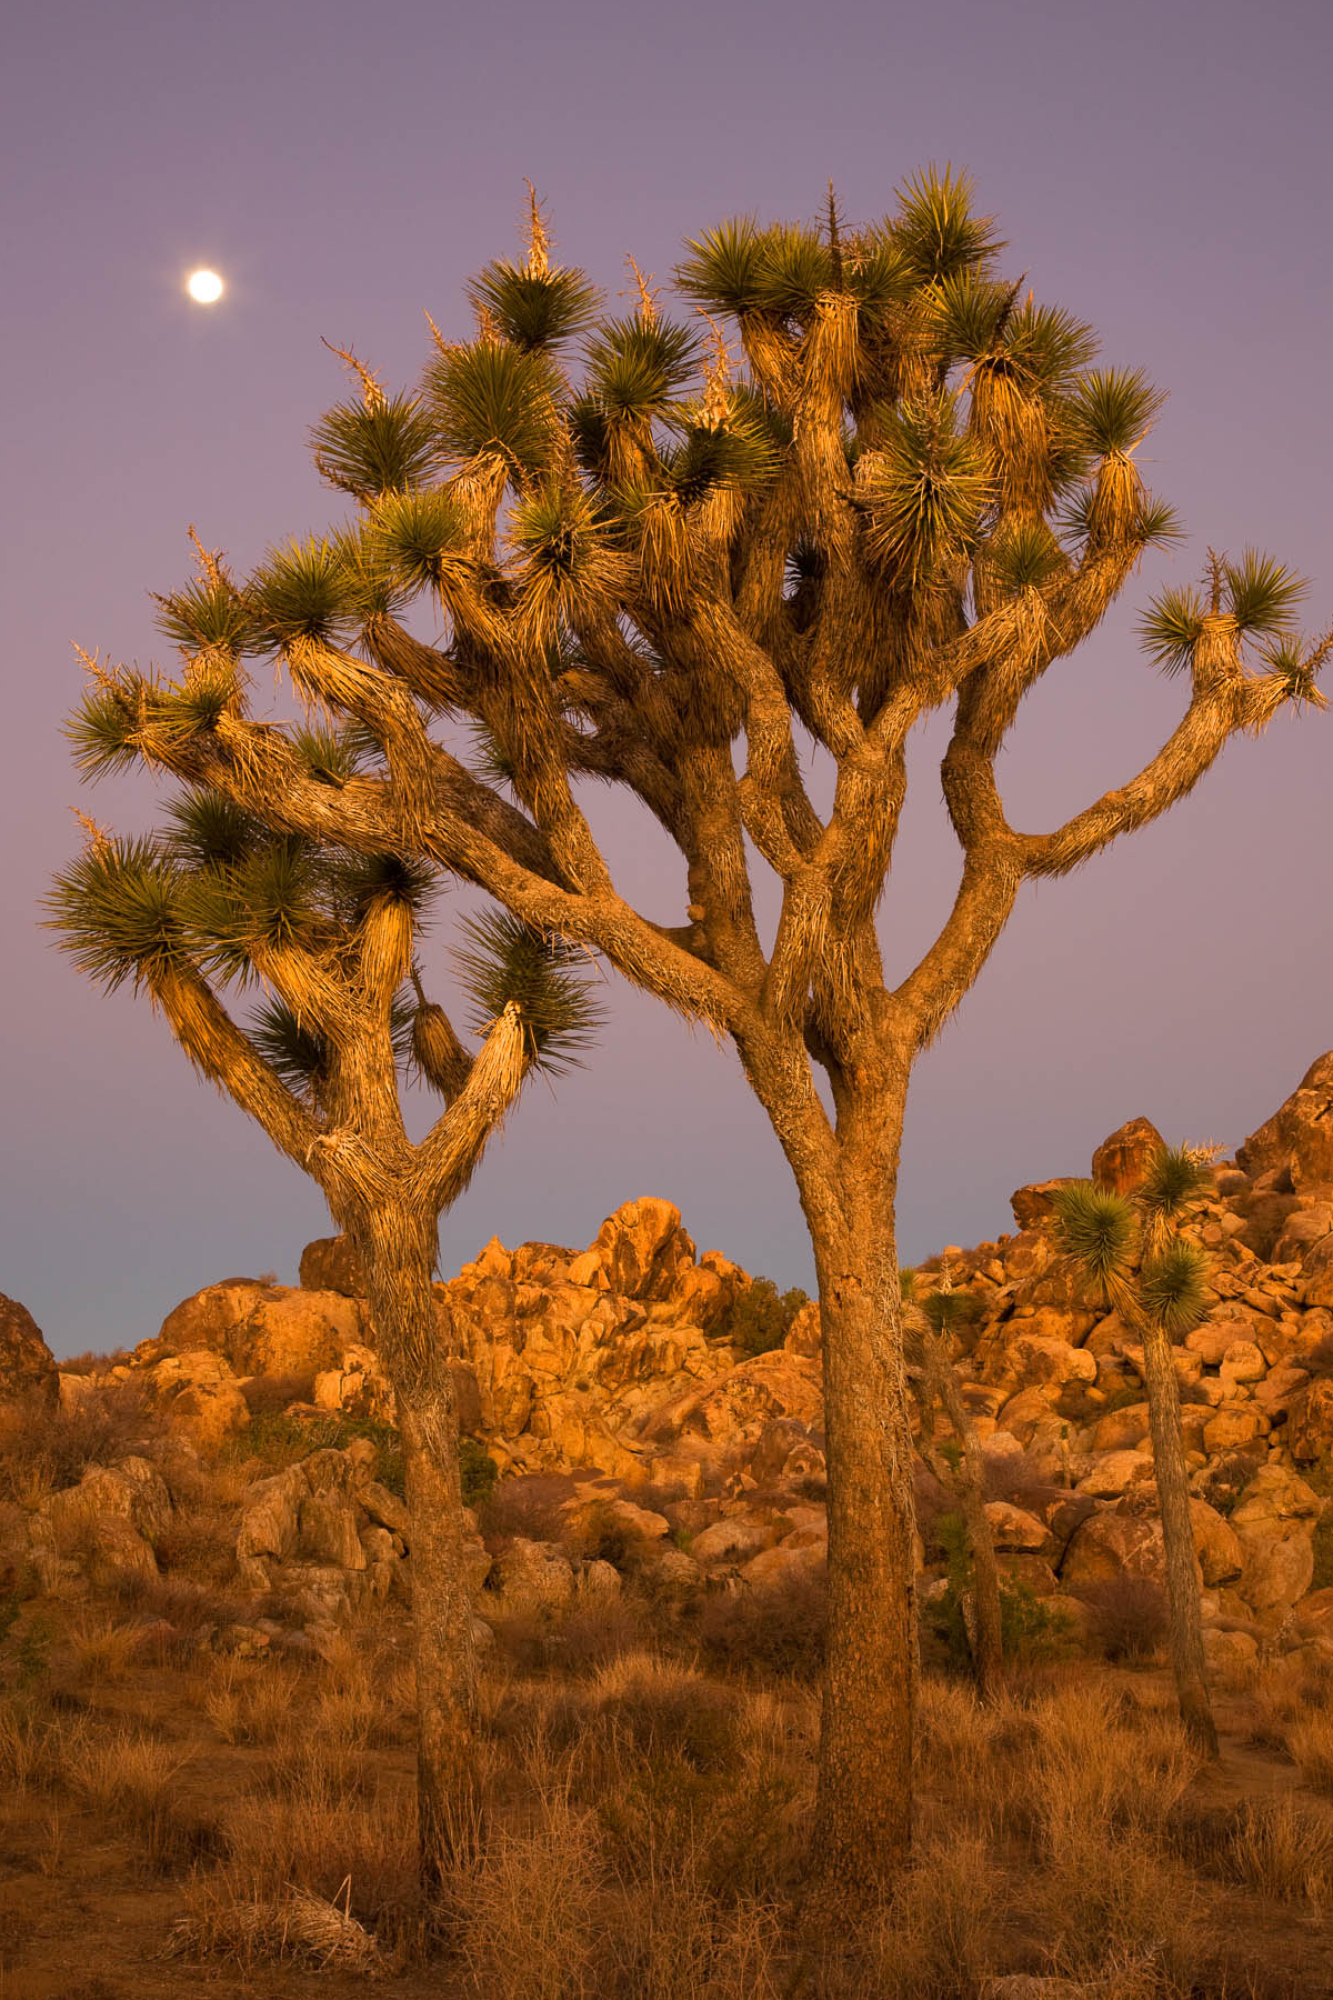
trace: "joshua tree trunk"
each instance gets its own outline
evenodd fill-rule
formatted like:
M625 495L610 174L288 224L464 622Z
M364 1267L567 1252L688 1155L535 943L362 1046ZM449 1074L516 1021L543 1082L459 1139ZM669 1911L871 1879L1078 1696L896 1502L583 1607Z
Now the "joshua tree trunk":
M769 1090L770 1079L750 1069L795 1174L815 1254L823 1341L823 1381L829 1477L829 1600L814 1845L822 1897L862 1907L911 1852L912 1752L918 1671L915 1588L913 1456L894 1231L894 1202L907 1073L869 1086L840 1078L837 1131L832 1133L812 1091L804 1105Z
M985 1510L985 1482L983 1454L943 1340L926 1326L922 1335L928 1408L922 1414L928 1418L929 1401L938 1400L958 1441L960 1452L958 1471L952 1483L958 1497L971 1558L974 1620L970 1636L978 1697L985 1703L998 1699L1003 1677L1002 1606L993 1532Z
M471 1598L466 1574L456 1395L431 1291L435 1222L389 1205L354 1223L351 1232L364 1265L376 1345L395 1389L406 1476L418 1713L418 1829L423 1882L431 1886L474 1847L480 1831L473 1747L475 1672Z
M1133 1323L1141 1338L1166 1565L1172 1663L1182 1721L1201 1750L1210 1758L1218 1755L1218 1739L1207 1690L1194 1539L1180 1415L1179 1389L1168 1335L1146 1314L1134 1313Z

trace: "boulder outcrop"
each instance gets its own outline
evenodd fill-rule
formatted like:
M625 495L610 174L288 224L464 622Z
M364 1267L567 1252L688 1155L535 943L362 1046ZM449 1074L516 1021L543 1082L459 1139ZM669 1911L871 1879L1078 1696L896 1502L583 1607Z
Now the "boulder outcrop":
M56 1363L39 1328L27 1308L16 1300L0 1293L0 1405L34 1398L54 1408L58 1394Z

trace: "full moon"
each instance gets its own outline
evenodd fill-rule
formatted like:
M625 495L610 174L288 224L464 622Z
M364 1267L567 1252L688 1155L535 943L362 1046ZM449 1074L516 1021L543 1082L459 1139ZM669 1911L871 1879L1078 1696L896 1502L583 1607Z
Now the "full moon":
M217 273L209 269L198 269L191 273L187 281L187 289L191 297L197 302L207 304L215 303L222 295L224 288L223 280Z

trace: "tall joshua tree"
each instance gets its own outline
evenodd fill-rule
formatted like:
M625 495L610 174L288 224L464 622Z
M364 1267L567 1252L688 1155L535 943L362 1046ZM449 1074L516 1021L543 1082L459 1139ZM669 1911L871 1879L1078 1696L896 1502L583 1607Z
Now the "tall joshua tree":
M557 1071L578 1058L596 1015L563 947L549 945L518 919L494 911L473 920L457 962L472 995L482 1047L470 1054L442 1008L426 1000L414 956L437 871L428 861L366 843L346 848L289 828L275 774L340 792L387 786L380 747L368 732L265 727L263 764L252 769L244 804L205 783L188 783L169 805L162 828L149 838L113 839L91 824L85 850L57 879L49 901L53 926L81 969L109 990L127 982L161 1011L190 1062L261 1125L278 1149L315 1180L362 1260L377 1349L395 1388L410 1515L419 1735L419 1826L424 1873L436 1874L458 1833L471 1827L472 1612L466 1579L455 1389L431 1291L439 1216L467 1185L491 1136L533 1070ZM191 732L202 708L216 729L231 709L211 707L222 673L216 654L191 662L169 702L175 727ZM405 1129L399 1084L411 1067L445 1100L441 1115L418 1145ZM163 601L164 624L178 635L201 598L198 589ZM73 730L84 757L104 767L107 744L85 718ZM261 990L248 1019L223 1005L226 988ZM98 714L121 713L122 689L101 676ZM221 567L209 558L203 594L227 587Z
M828 1880L845 1899L874 1895L908 1851L915 1678L911 1449L893 1224L900 1135L911 1067L978 975L1026 880L1064 875L1188 794L1231 737L1314 695L1314 653L1293 636L1298 581L1260 556L1213 563L1208 592L1170 592L1145 618L1148 654L1189 683L1182 721L1138 775L1050 831L1023 834L1008 823L995 771L1024 697L1096 627L1148 546L1175 533L1170 511L1145 492L1134 458L1159 401L1140 374L1092 369L1092 331L998 274L999 240L958 177L928 173L908 183L889 218L852 230L830 206L819 227L731 220L691 243L675 279L712 330L668 319L646 279L635 311L606 317L582 274L555 265L536 204L522 260L493 262L470 285L475 337L437 343L418 392L389 396L360 364L361 393L333 409L313 434L317 465L356 507L337 534L277 549L236 598L220 587L197 591L181 621L195 660L176 686L128 670L90 691L82 725L90 764L136 754L246 804L257 793L280 801L286 829L352 850L426 858L478 885L529 925L597 950L629 980L729 1040L791 1166L813 1244L822 1314L830 1479L830 1615L815 1839ZM939 708L953 717L942 788L962 859L958 893L919 963L887 967L874 921L901 821L911 729ZM244 711L240 656L276 648L298 687L370 732L385 754L377 774L328 782ZM679 902L649 914L629 904L580 804L581 779L624 787L672 840L680 857ZM776 879L781 910L771 945L755 916L755 871ZM832 769L832 803L821 809L808 779L811 759ZM414 603L436 624L433 644L404 615Z
M1171 1348L1201 1324L1208 1310L1206 1250L1180 1234L1180 1225L1210 1183L1205 1164L1208 1154L1182 1148L1160 1150L1131 1198L1079 1181L1059 1189L1055 1199L1057 1236L1090 1283L1141 1341L1165 1556L1172 1662L1182 1722L1204 1753L1215 1758L1219 1744L1206 1686L1198 1579L1178 1387Z

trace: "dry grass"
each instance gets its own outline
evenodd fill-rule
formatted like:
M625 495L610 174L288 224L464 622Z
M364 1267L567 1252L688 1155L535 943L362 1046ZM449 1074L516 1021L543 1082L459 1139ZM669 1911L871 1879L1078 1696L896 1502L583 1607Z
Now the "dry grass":
M74 1405L51 1409L42 1398L19 1398L0 1409L0 1500L15 1501L30 1509L51 1493L77 1484L90 1464L111 1464L132 1454L155 1459L170 1451L170 1438L164 1419L153 1407L141 1382L96 1377Z
M1333 1798L1333 1715L1325 1708L1293 1724L1288 1731L1285 1743L1300 1772L1302 1781L1312 1791Z
M1284 1902L1311 1904L1323 1910L1333 1897L1333 1814L1320 1807L1309 1807L1289 1798L1260 1804L1250 1803L1242 1808L1232 1843L1232 1858L1238 1878L1257 1892Z

